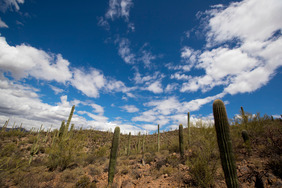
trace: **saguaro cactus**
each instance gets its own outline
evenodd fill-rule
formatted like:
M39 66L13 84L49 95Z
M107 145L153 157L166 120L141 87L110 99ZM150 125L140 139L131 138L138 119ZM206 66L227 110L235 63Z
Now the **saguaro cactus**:
M131 132L129 132L128 141L128 145L127 156L131 155L130 154L131 144Z
M187 119L188 134L188 145L190 145L190 112L188 112L187 116L188 114Z
M228 188L237 188L239 187L236 170L236 166L233 153L231 140L230 139L230 133L228 120L226 111L224 103L220 100L218 99L214 101L213 106L213 112L216 132L218 145L220 153L221 162L225 177L225 180Z
M181 123L179 126L179 149L181 158L184 158L184 145L183 130L183 126Z
M117 157L118 149L120 134L120 128L118 127L116 127L114 131L114 133L112 143L111 151L110 155L110 159L108 173L108 187L112 187L113 179L114 179L115 169Z
M241 113L244 125L245 123L245 126L248 122L248 118L244 111L243 107L241 105Z
M157 150L159 153L160 149L160 136L159 127L159 123L158 126L158 132L157 145Z
M70 125L70 123L74 112L75 106L75 105L73 105L68 119L65 129L66 129L66 131L67 133Z

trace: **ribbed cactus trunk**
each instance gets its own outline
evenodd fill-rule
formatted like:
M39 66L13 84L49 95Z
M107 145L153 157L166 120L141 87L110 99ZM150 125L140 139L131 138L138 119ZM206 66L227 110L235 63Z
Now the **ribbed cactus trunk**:
M245 113L243 107L241 107L241 113L243 121L243 122L245 125L245 127L248 122L248 118Z
M184 157L184 145L183 130L183 126L181 123L179 126L179 147L180 155L183 160Z
M116 127L114 131L114 133L112 143L111 151L110 155L110 159L108 173L108 187L112 187L112 185L115 173L116 162L117 158L118 150L120 135L120 128L118 127Z
M128 141L128 145L127 156L131 155L130 154L131 146L131 132L129 132Z
M59 137L62 137L64 133L65 129L65 120L63 120L60 127L59 132Z
M139 131L138 136L138 141L137 150L137 154L141 153L140 152L141 144L141 140L140 136L141 138L141 134Z
M157 144L157 150L159 153L160 149L160 136L159 127L159 123L158 126L158 131Z
M74 112L75 106L76 105L73 105L68 119L65 129L66 132L68 132L71 120Z
M187 116L188 114L187 118L187 122L188 132L188 144L189 146L191 141L189 140L191 139L190 136L190 112L188 112Z
M144 157L145 158L144 156L145 152L145 134L143 135L142 146L142 164L144 167L145 163Z
M232 147L232 143L231 143L229 126L228 119L224 103L220 100L218 99L214 101L213 106L213 112L216 132L218 145L220 153L221 162L225 177L225 180L228 188L238 188L239 186L237 177L236 166L233 152Z

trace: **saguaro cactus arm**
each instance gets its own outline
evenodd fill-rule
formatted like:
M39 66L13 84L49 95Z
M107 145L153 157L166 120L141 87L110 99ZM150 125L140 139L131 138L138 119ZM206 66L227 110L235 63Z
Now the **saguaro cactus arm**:
M220 100L218 99L214 101L213 106L213 112L216 132L218 145L220 153L221 162L225 177L225 180L228 188L238 188L239 186L237 177L236 166L232 149L232 144L230 138L230 133L228 120L226 111L224 103Z

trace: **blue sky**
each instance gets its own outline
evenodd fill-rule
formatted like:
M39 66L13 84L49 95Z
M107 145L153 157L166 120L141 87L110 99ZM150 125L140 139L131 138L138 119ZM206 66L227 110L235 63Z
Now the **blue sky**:
M162 130L174 129L181 123L186 126L188 110L192 114L192 123L200 119L212 119L212 102L219 97L226 103L227 113L231 119L238 114L241 106L248 112L254 114L258 112L279 117L281 113L282 47L282 4L281 0L254 0L232 1L222 0L208 1L202 0L180 1L117 0L79 1L66 1L0 0L0 120L2 124L8 119L27 128L40 126L57 128L62 120L67 118L72 105L76 105L73 121L77 127L92 128L100 130L113 130L115 126L120 126L123 132L154 132L159 124Z

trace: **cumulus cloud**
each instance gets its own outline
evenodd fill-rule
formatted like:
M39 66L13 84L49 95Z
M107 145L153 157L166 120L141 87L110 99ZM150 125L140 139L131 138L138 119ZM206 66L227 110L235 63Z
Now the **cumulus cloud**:
M6 12L7 9L18 11L20 9L19 4L23 4L24 2L24 0L1 0L0 3L0 11L5 12Z
M40 100L36 89L32 87L13 83L12 81L2 78L1 77L0 84L0 93L1 91L0 100L0 115L8 117L12 119L19 118L31 121L40 122L44 124L54 124L59 125L59 122L67 118L71 108L71 103L67 101L66 96L62 97L60 102L53 106L46 103L44 103ZM31 126L36 126L33 122L31 125L25 125L30 127ZM38 123L37 127L41 125Z
M159 100L154 100L144 104L145 107L149 107L150 109L139 114L139 115L132 118L132 121L143 122L153 123L160 124L160 126L175 125L179 125L180 123L184 125L187 125L187 112L191 112L199 110L202 106L211 102L216 99L221 98L225 96L225 93L221 93L213 96L210 96L189 101L180 102L175 96L169 97L165 99ZM194 117L192 122L197 122L195 121L199 119Z
M282 2L278 0L247 0L239 2L231 3L228 7L224 8L221 6L214 6L212 10L206 12L209 18L206 26L207 34L206 32L207 49L197 54L195 68L205 70L205 75L194 77L182 85L181 92L191 92L199 90L205 92L210 90L217 86L224 86L224 93L228 93L233 95L239 93L252 92L260 88L268 83L270 79L274 76L276 71L282 64L281 48L282 44L282 22L281 24L282 15L281 11L282 7ZM187 49L185 55L190 57L191 53L191 49ZM222 47L215 47L223 43Z
M71 82L74 87L83 92L86 96L97 98L99 95L99 89L100 89L104 86L106 81L104 75L99 71L95 69L93 69L88 72L83 71L79 69L75 69L74 72L74 76Z
M127 21L128 21L130 12L130 8L134 5L133 4L132 0L109 0L109 7L107 11L105 16L107 19L111 19L114 20L114 19L122 17L123 18Z
M134 113L139 111L139 110L136 106L132 105L127 105L120 107L130 113Z
M124 61L125 63L130 64L135 64L136 60L135 55L131 52L130 47L130 41L128 39L124 38L120 40L119 41L119 45L118 52L121 57Z
M268 39L273 35L276 30L281 30L282 26L281 19L282 21L281 7L282 9L282 2L279 0L243 0L245 1L231 3L226 9L220 10L212 15L208 25L209 31L207 35L208 44L213 43L220 43L231 40L235 39L239 39L243 41L264 41Z
M145 89L152 92L156 94L164 92L163 91L163 90L161 82L158 80L152 83L146 88Z
M42 50L39 50L33 47L23 44L15 46L10 46L6 41L5 37L0 37L0 68L2 71L11 73L12 76L17 79L26 78L29 76L32 76L38 79L49 80L49 81L54 80L58 82L64 83L72 77L72 74L69 69L69 64L70 64L67 60L63 59L62 55L59 54L55 56L53 54L49 54Z
M55 92L56 95L63 92L64 90L60 88L50 85L49 85L51 89Z

